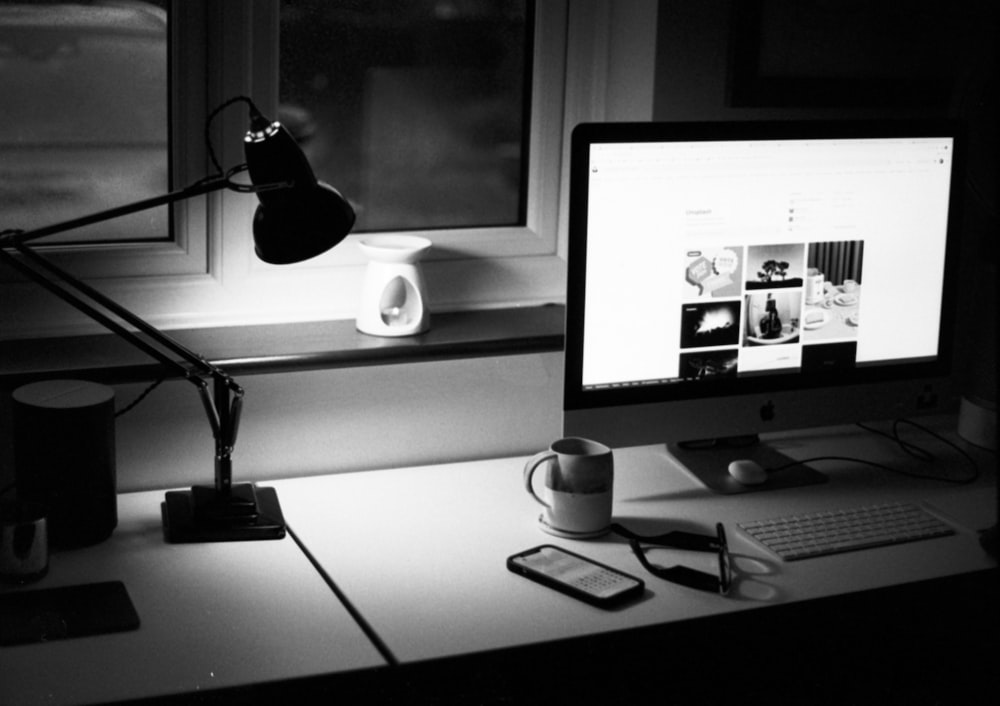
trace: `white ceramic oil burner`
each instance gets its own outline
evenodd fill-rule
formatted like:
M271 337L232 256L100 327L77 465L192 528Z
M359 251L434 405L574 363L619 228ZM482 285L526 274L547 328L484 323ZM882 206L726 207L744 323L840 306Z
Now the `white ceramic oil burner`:
M359 242L360 248L369 259L364 279L360 309L356 322L357 330L368 334L382 336L403 336L416 334L426 331L429 327L430 316L426 301L426 290L419 260L422 255L432 244L428 239L416 236L402 236L390 235L367 238Z

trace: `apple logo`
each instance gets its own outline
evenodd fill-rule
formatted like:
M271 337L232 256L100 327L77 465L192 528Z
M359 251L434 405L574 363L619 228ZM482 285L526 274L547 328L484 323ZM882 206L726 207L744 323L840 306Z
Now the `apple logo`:
M767 422L773 420L775 416L775 406L772 400L768 400L760 409L760 416L763 421Z

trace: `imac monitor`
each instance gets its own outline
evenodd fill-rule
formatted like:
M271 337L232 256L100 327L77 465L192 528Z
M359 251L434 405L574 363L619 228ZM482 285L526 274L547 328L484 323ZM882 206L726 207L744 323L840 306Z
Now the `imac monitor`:
M726 458L755 458L766 467L775 467L774 451L759 440L768 432L940 412L954 399L949 386L955 276L955 195L961 145L957 126L950 122L787 121L735 123L615 123L578 125L572 136L564 407L564 433L593 438L615 447L664 443L680 464L717 492L747 491L728 477ZM799 465L767 488L824 481L819 472Z

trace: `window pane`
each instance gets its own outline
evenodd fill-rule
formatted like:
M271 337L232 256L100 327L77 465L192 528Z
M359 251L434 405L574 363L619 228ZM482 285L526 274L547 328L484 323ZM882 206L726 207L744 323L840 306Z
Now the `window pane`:
M17 228L26 230L61 222L168 191L167 96L167 0L157 3L125 2L58 4L43 2L0 3L0 229ZM170 234L166 207L47 238L44 242L82 242L163 239Z
M299 139L319 178L341 190L357 207L357 231L512 225L523 224L527 97L530 84L530 21L526 0L414 0L370 1L283 0L281 7L280 66L280 117Z

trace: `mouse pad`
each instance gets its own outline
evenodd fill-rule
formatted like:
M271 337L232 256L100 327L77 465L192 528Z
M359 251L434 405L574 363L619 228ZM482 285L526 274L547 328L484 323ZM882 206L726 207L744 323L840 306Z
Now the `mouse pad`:
M133 630L139 628L140 620L124 584L120 580L47 589L40 589L0 594L0 645L23 644Z
M825 483L828 477L806 465L795 464L791 458L765 444L757 443L749 445L729 446L723 443L716 447L699 448L685 448L675 444L667 444L668 452L681 464L681 468L714 492L722 494L739 494ZM730 462L738 458L751 459L766 469L779 468L783 470L769 473L766 482L756 485L744 485L735 480L727 470Z

